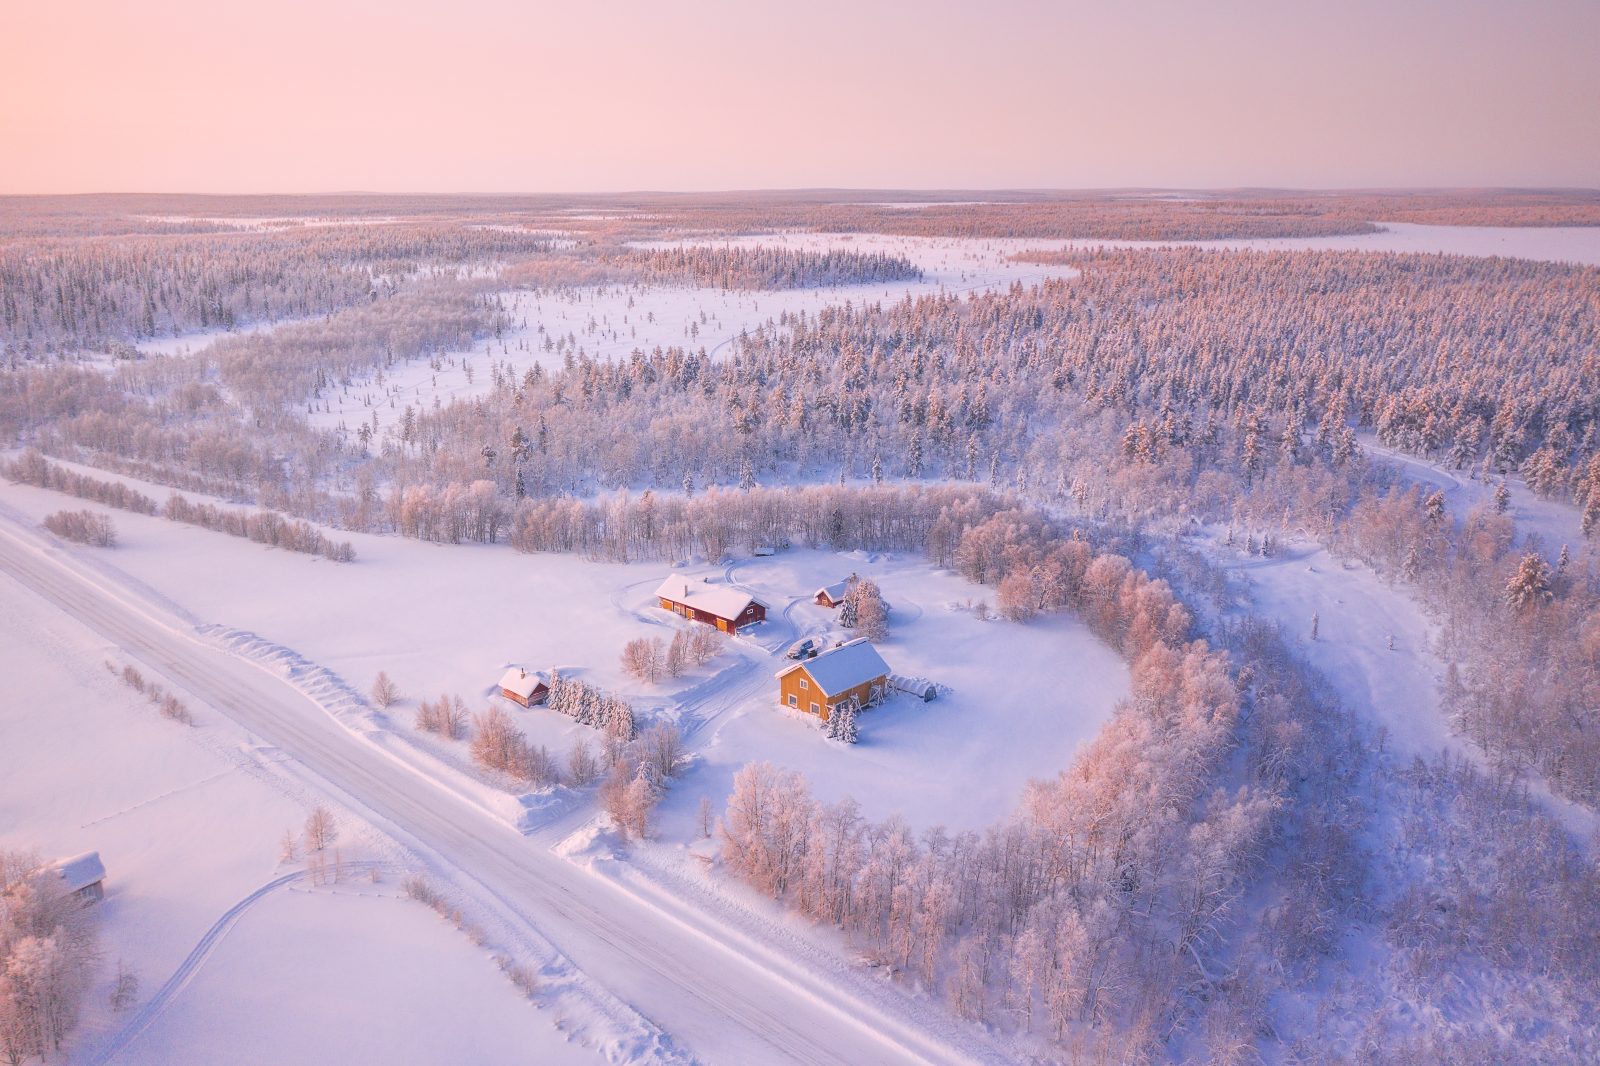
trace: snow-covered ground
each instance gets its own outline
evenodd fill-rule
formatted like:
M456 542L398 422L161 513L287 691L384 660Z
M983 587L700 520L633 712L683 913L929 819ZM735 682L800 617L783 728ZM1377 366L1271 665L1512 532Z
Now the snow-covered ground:
M117 1062L321 1060L360 1063L420 1061L405 1048L421 1049L426 1060L449 1061L464 1049L482 1049L477 1061L502 1061L525 1054L556 1064L596 1061L530 1007L485 953L420 905L393 899L395 874L305 893L291 885L248 905L253 893L297 867L280 863L279 842L323 797L305 788L272 748L257 744L184 690L145 666L144 677L183 697L197 720L192 728L162 718L154 706L103 668L128 662L123 653L14 581L0 574L0 668L8 679L0 716L0 848L38 849L48 858L96 849L107 866L106 899L99 907L103 959L69 1052L84 1061L133 1021L220 921L225 932ZM347 813L339 813L339 855L352 866L377 860L387 868L399 857L394 846ZM139 975L140 993L129 1015L113 1014L106 1002L119 961ZM237 926L225 924L239 907Z
M1295 538L1269 558L1246 557L1213 544L1224 566L1249 578L1249 613L1282 626L1306 660L1328 680L1349 709L1382 730L1386 746L1403 762L1447 751L1486 766L1482 750L1453 732L1440 706L1440 687L1446 667L1434 650L1436 626L1408 594L1360 564L1340 562L1319 546ZM1587 848L1600 838L1600 813L1555 795L1545 782L1533 775L1527 782L1535 803L1567 827L1575 843ZM1313 615L1317 618L1317 638L1311 636Z
M181 356L195 353L226 337L239 336L271 331L291 319L273 319L248 323L230 329L222 328L146 339L138 342L133 346L145 356Z
M510 933L519 948L531 944L548 1016L564 1028L547 1027L540 1038L564 1047L567 1032L616 1061L683 1062L682 1044L715 1061L1006 1061L982 1033L954 1023L937 1008L896 986L883 986L831 956L799 960L681 902L672 914L630 888L610 887L464 805L359 730L344 729L281 684L190 637L184 612L151 588L95 564L96 551L48 547L18 523L8 501L3 565L60 606L83 616L149 661L167 664L254 736L264 767L352 801L352 809L403 839L487 920L492 942ZM234 560L229 570L270 585L276 575L256 564L277 557L323 570L331 566L235 542L255 555ZM191 973L178 968L170 1011L206 978L211 960L225 958L226 942ZM281 974L291 967L278 955L221 969L221 974ZM267 934L254 941L265 950L287 949L294 938ZM237 736L200 708L202 729ZM227 933L247 928L262 905L258 899ZM177 879L196 876L181 856L170 863ZM831 992L848 987L849 1011L840 1010ZM180 851L206 843L186 836L171 842ZM639 626L651 624L626 608L618 611ZM759 643L746 643L741 652L764 656ZM141 1034L159 1031L164 1009ZM47 781L34 783L47 795L55 795ZM197 580L179 565L179 580ZM528 1017L518 1003L512 1021ZM527 1052L540 1061L538 1041ZM209 1016L204 1000L194 1016ZM103 1044L109 1033L89 1030ZM218 809L230 826L232 810ZM306 928L318 940L316 922Z
M732 775L747 762L763 760L804 773L823 801L852 796L874 820L898 813L918 828L982 829L1014 811L1027 779L1052 776L1067 767L1077 749L1096 734L1128 687L1128 671L1119 657L1076 620L1058 615L1023 625L979 619L969 607L993 593L948 572L931 572L921 560L887 555L795 551L739 563L731 576L763 598L788 624L772 623L774 647L809 634L849 635L836 629L836 612L811 602L813 590L854 573L876 580L892 607L889 639L878 648L895 674L927 678L951 689L928 704L903 693L862 714L860 743L852 747L829 741L814 717L778 706L775 672L790 663L780 657L759 664L750 695L715 715L691 745L701 759L673 789L660 811L660 836L680 842L694 837L697 800L705 795L719 811L731 789Z
M192 983L115 1062L155 1065L178 1062L324 1062L357 1063L534 1061L544 1066L596 1066L604 1060L596 1051L568 1042L496 968L484 953L429 909L398 896L394 885L356 879L346 884L323 887L290 886L263 898L214 949Z
M1071 618L1045 618L1026 626L977 619L970 607L993 593L911 557L796 550L723 567L672 570L660 563L604 564L566 555L521 555L501 546L439 546L393 537L351 535L358 561L341 565L154 518L108 510L119 531L119 547L109 551L74 550L105 577L204 629L216 643L270 663L360 729L414 757L416 744L462 772L451 780L475 802L533 825L548 801L526 796L516 805L474 784L464 746L423 737L410 727L416 699L458 693L474 712L488 703L507 664L568 672L630 699L644 720L678 720L704 757L664 812L667 828L686 837L694 802L702 793L721 806L733 773L748 760L767 759L807 772L825 799L852 794L874 818L899 811L918 824L979 828L1013 809L1027 780L1064 770L1077 748L1095 734L1127 687L1127 672L1117 655ZM814 720L777 706L775 671L787 663L780 651L799 635L828 631L836 614L809 601L814 591L853 572L876 579L894 609L884 655L896 673L927 677L953 690L930 704L900 695L863 716L863 742L852 749L826 740ZM706 666L658 686L632 680L621 669L620 650L634 636L669 637L682 622L655 606L654 589L669 571L737 583L770 605L769 621L746 631ZM546 708L523 709L500 701L532 741L561 754L580 738L598 742L596 732ZM64 505L59 493L0 484L0 501L34 521ZM385 714L359 705L377 672L387 671L408 698ZM1019 661L1029 669L1003 669L1000 664Z
M667 569L353 535L359 562L346 567L147 517L111 511L122 542L116 550L62 549L126 593L210 631L219 645L273 660L318 698L334 700L369 737L489 807L484 783L469 777L462 745L418 744L409 722L416 697L455 692L481 708L505 664L572 668L652 715L683 722L695 760L658 811L658 842L638 855L642 891L676 892L694 880L698 800L708 796L719 811L737 767L759 758L804 771L822 800L852 794L871 818L902 812L918 827L978 828L1005 816L1030 777L1056 773L1099 728L1128 683L1124 665L1070 618L1021 625L979 620L970 609L987 591L911 558L802 551L681 572L739 584L767 601L772 617L703 669L655 688L625 678L617 660L623 642L684 624L653 608L652 590ZM170 724L100 666L116 649L0 575L0 667L11 680L0 710L0 846L36 845L55 855L97 847L112 871L105 908L107 960L127 959L154 989L221 915L280 873L276 842L319 798L276 764L280 758L197 703L198 729ZM263 1058L499 1060L524 1054L559 1064L585 1057L525 1004L483 953L421 907L393 899L393 885L325 891L288 886L254 904L130 1051L130 1061L159 1062L196 1049L263 1048ZM1309 545L1290 543L1273 559L1227 558L1252 581L1251 611L1281 622L1353 709L1379 724L1398 756L1450 749L1475 757L1440 715L1430 622L1402 591ZM838 290L745 294L689 288L518 295L527 327L467 359L476 371L415 365L384 381L401 408L487 388L490 360L519 368L552 358L533 339L571 334L593 356L676 342L713 349L749 325L848 299L899 299L884 285ZM813 722L775 705L777 652L797 635L828 631L834 614L809 602L811 591L852 571L878 579L894 609L884 654L895 672L928 676L952 689L930 705L901 696L862 716L863 742L852 749L826 740ZM1492 230L1394 225L1384 234L1296 241L1209 242L1208 246L1357 247L1511 255L1600 263L1600 230ZM790 234L750 241L880 251L917 247L930 291L991 287L1043 273L1006 258L1020 248L1060 247L1069 242L948 241ZM1551 549L1580 542L1572 509L1538 500L1513 481L1513 516ZM1494 485L1366 445L1446 495L1454 514L1490 497ZM592 732L544 709L512 711L531 739L559 751ZM0 483L0 504L35 522L45 513L82 502L40 490ZM386 715L352 711L377 670L387 670L410 698ZM1599 827L1593 812L1556 800L1534 782L1535 797L1584 841ZM395 847L355 821L345 826L351 855L392 860ZM97 989L78 1039L90 1049L118 1029ZM252 1005L268 977L273 1002L308 1025L272 1027ZM354 389L319 420L332 426L364 411ZM345 1019L351 1044L328 1042L325 1017ZM572 796L561 829L586 816ZM56 758L64 735L72 738L72 759Z
M199 721L193 730L162 718L153 705L106 671L103 662L125 663L118 651L8 578L0 575L0 668L8 679L0 713L0 846L40 850L46 859L98 849L108 870L103 947L112 968L123 958L150 983L179 963L218 915L277 874L277 840L287 828L300 826L311 804L287 786L262 774L255 753L217 731L202 707L192 707ZM111 1024L98 1009L105 997L97 990L86 1028L91 1032Z

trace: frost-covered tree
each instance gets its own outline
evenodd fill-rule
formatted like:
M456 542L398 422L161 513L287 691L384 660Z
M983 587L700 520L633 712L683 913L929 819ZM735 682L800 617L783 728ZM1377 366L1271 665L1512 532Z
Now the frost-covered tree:
M1515 611L1524 612L1550 601L1553 595L1551 584L1551 572L1548 564L1541 555L1534 551L1523 555L1505 588L1506 601Z
M845 603L841 608L840 624L857 629L862 635L875 642L885 639L888 633L888 612L876 582L867 577L857 580L847 593Z
M311 851L322 851L335 842L337 838L337 827L332 813L326 806L318 805L308 814L304 827L304 836L306 848Z
M853 698L841 702L833 707L827 725L827 737L848 744L856 744L859 738L859 728L857 718L858 706L857 701Z

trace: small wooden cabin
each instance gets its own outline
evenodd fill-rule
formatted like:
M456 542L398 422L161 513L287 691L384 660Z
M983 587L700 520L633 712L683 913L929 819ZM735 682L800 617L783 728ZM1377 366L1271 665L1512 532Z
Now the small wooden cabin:
M542 673L528 671L519 667L511 667L500 680L500 695L524 707L530 707L544 702L549 693L548 681Z
M69 892L86 904L101 901L104 896L103 884L106 874L105 868L97 852L87 852L55 863L54 868Z
M857 638L794 664L778 672L780 703L818 716L826 722L836 706L853 698L865 706L878 702L888 693L889 668L874 646L864 638Z
M749 594L727 585L712 584L704 579L697 580L674 576L665 580L656 590L660 608L694 621L713 626L721 631L731 633L743 627L766 619L766 605Z
M836 608L842 605L851 587L857 580L857 576L853 574L848 578L818 589L814 596L814 601L817 605L829 608Z

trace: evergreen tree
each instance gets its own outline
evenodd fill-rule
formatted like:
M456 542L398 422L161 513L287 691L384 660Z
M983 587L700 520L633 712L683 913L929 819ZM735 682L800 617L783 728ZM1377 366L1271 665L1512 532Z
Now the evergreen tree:
M855 629L858 623L858 612L859 602L855 594L859 581L853 574L847 585L845 597L839 608L839 623L841 627L848 629Z
M1522 558L1516 571L1508 582L1505 591L1508 604L1519 613L1548 602L1552 597L1550 567L1538 553L1527 553Z
M853 697L836 705L833 709L828 722L827 737L848 744L856 744L859 738L859 733L857 721L858 702Z

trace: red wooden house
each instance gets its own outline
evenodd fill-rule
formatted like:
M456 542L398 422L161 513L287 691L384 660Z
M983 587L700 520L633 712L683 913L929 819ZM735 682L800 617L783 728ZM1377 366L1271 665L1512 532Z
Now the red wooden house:
M722 631L731 633L742 627L762 621L766 618L766 605L748 593L726 585L714 585L703 579L692 579L676 576L665 580L656 591L660 608L692 620L713 626Z

